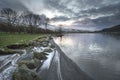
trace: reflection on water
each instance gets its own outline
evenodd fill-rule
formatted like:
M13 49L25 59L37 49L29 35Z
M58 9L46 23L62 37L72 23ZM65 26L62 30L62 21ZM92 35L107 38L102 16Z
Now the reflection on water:
M120 80L120 36L116 35L117 34L112 35L104 34L66 34L66 35L62 37L62 41L60 37L56 38L55 37L55 42L58 44L68 57L72 59L79 67L89 75L95 79L96 80Z

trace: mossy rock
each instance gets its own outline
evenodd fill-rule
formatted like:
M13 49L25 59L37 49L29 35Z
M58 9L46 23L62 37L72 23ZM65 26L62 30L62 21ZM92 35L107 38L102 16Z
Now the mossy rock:
M23 43L25 44L16 44L8 45L7 48L12 49L22 49L26 47L29 47L31 45L29 44Z
M49 36L49 40L53 39L52 36Z
M41 43L41 46L46 47L48 47L49 43L49 41L45 41Z
M30 46L34 46L36 42L32 41L30 41L28 45Z
M40 66L42 64L39 59L35 58L33 59L34 61L36 66Z
M16 54L14 53L22 54L23 52L22 51L18 51L10 49L6 49L8 48L4 49L0 49L0 53L1 55L10 54Z
M26 65L29 69L33 69L37 68L40 64L40 61L39 61L35 59L36 60L29 60L31 61L27 60L23 60L18 63L19 67L23 65Z
M38 42L42 42L46 40L47 39L44 38L36 40Z
M43 50L45 51L43 52L48 52L48 53L52 52L52 49L48 48Z
M51 48L55 48L55 46L51 44L50 46Z
M37 42L42 42L46 40L46 37L41 37L35 40Z
M41 52L42 53L36 52L33 53L34 57L35 58L40 60L44 60L47 59L46 54L47 53Z
M30 70L25 66L27 65L23 65L17 69L13 74L13 80L41 80L38 74L37 73Z

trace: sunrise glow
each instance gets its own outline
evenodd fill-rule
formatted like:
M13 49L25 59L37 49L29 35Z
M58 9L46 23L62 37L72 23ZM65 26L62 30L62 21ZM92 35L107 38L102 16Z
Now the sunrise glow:
M60 26L70 26L75 22L72 20L68 20L70 21L61 21L57 22L53 21L50 22L51 25Z

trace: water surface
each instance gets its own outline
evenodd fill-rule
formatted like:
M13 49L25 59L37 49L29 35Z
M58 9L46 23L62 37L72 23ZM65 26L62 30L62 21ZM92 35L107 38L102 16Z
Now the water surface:
M55 42L58 44L68 57L74 61L81 69L89 75L96 80L120 80L120 36L117 34L66 34L62 37L59 37L55 38Z

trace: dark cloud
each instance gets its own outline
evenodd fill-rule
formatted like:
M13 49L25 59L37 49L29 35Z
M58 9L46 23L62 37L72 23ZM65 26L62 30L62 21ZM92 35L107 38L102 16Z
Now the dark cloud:
M3 8L11 8L17 10L21 10L24 11L22 10L27 11L27 8L18 0L0 0L0 9Z
M71 0L73 1L67 0L19 0L21 1L17 0L1 0L0 2L1 6L0 4L1 9L3 7L9 7L22 10L27 9L34 12L34 13L36 12L40 12L44 13L42 12L46 10L53 12L54 15L54 12L60 13L64 14L61 16L70 17L90 17L94 15L94 16L98 16L99 15L101 17L100 15L108 14L108 15L113 13L114 14L118 12L120 12L120 0L114 0L116 1L111 0L107 1L109 0ZM57 14L56 15L58 18Z
M63 16L58 16L60 17L55 17L50 20L54 21L65 21L70 20L70 18Z
M115 25L119 25L120 23L120 13L118 16L114 15L112 16L100 17L96 19L84 18L83 20L79 21L79 20L73 23L75 24L72 26L75 26L81 28L81 27L84 28L90 28L96 30L103 29L104 28L111 27Z
M0 8L7 7L9 7L18 10L28 10L34 12L32 13L40 14L44 14L49 17L53 19L51 20L58 21L66 21L71 19L76 21L80 23L79 20L81 19L90 19L88 23L86 20L83 21L87 22L86 24L87 26L91 25L92 26L96 26L101 28L101 26L103 27L105 25L109 26L114 24L119 24L120 22L120 16L119 18L120 10L120 0L0 0Z
M52 9L54 11L55 10L59 12L61 12L65 14L69 14L68 15L75 12L71 11L73 10L67 8L67 4L61 4L61 1L59 0L44 0L44 3L47 7L48 8ZM65 2L69 2L71 1L67 1Z
M83 14L87 14L94 15L102 14L101 15L109 14L107 15L111 14L115 15L119 13L120 13L120 3L116 3L118 4L113 4L102 7L98 8L99 9L93 8L88 10L84 10L80 12Z

